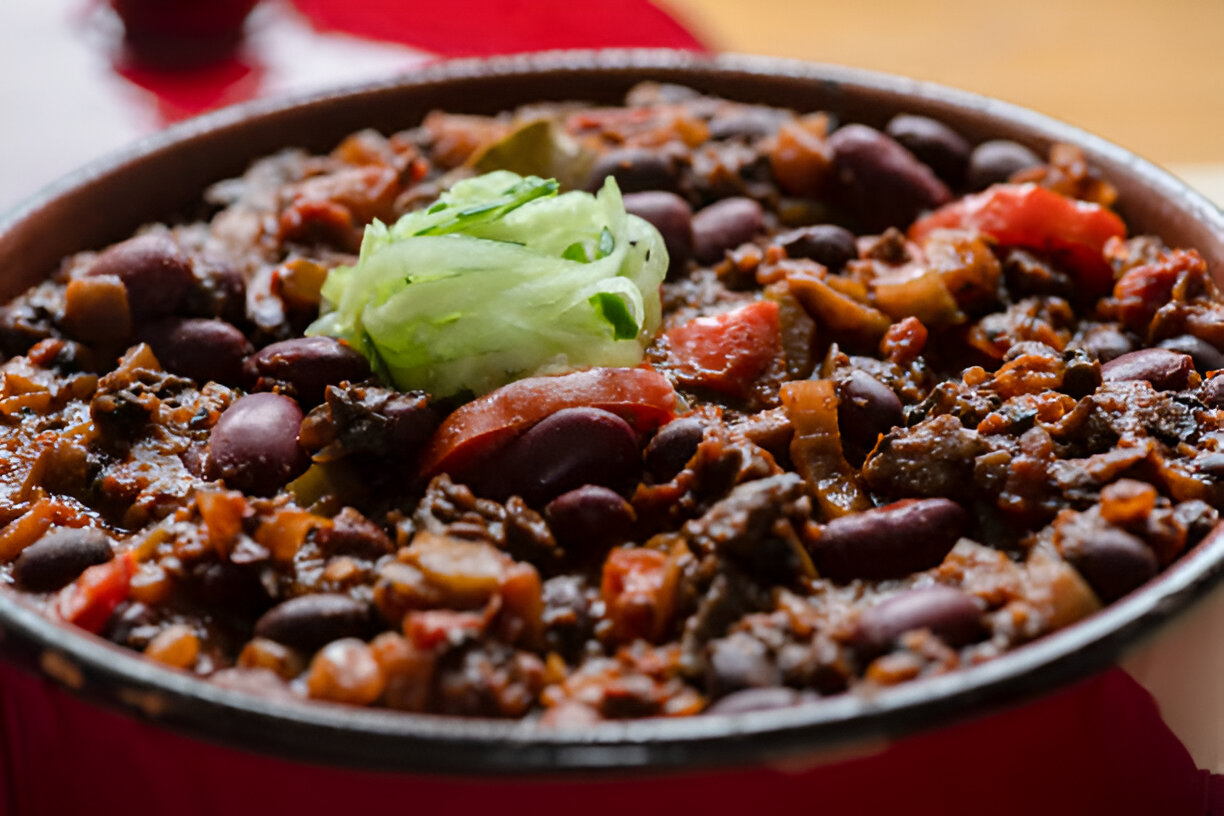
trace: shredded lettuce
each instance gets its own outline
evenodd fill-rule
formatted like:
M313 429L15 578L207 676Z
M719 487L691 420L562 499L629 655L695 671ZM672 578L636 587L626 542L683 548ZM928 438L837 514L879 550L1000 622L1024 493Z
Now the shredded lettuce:
M401 390L421 389L440 397L469 393L477 396L517 378L590 366L634 366L662 321L659 288L669 263L661 235L644 220L626 213L616 184L610 177L598 193L558 192L558 182L501 170L458 182L432 206L406 215L390 226L377 222L367 227L357 264L332 270L323 286L324 312L306 333L342 338L367 357L378 375Z

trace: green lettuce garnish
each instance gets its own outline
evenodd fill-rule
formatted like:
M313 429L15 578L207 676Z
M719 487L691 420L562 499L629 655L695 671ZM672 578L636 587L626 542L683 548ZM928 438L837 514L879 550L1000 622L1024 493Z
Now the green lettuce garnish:
M324 314L309 327L306 334L340 337L369 358L378 375L401 390L422 389L438 397L468 393L479 395L517 378L593 366L632 366L641 362L645 348L661 324L659 288L669 263L661 235L644 220L626 213L616 184L610 177L598 193L559 192L557 181L497 171L458 182L432 206L406 215L389 227L377 221L367 228L356 266L333 269L323 286Z

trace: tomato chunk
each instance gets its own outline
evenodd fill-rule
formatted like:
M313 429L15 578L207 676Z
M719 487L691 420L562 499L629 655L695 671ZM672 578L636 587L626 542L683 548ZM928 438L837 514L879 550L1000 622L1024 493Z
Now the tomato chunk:
M586 406L606 410L623 418L640 434L669 422L675 412L675 394L669 380L649 368L594 368L561 375L525 378L503 386L457 409L438 428L422 456L421 472L427 477L443 472L460 473L481 457L491 453L543 418L566 408Z
M748 397L753 383L769 370L781 352L781 340L778 303L771 300L761 300L722 314L695 319L667 331L668 357L680 382L689 386L705 388L737 398Z
M1111 237L1124 238L1127 231L1121 218L1111 211L1098 205L1072 199L1034 184L997 184L978 194L969 196L945 206L914 223L908 232L911 240L920 241L935 229L962 229L975 230L989 236L1003 246L1017 246L1049 252L1077 276L1080 283L1098 295L1112 287L1112 271L1102 252L1105 244Z
M56 599L54 608L60 619L96 634L103 629L117 606L128 597L132 578L135 571L135 559L131 551L122 553L108 562L90 567L83 572L77 580L62 589Z

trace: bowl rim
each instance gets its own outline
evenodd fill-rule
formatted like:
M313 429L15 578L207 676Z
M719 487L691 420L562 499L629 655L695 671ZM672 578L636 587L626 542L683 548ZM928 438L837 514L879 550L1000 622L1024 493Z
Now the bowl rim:
M75 694L182 733L290 759L371 770L490 775L692 769L810 759L944 725L1026 701L1102 670L1218 585L1224 572L1223 524L1154 580L1082 621L984 663L865 695L851 692L783 709L745 713L604 723L578 729L550 729L531 722L474 719L365 709L252 695L162 667L130 651L48 619L7 592L0 592L0 655L50 677ZM434 63L393 78L233 106L180 123L90 163L26 198L0 217L0 238L60 198L151 153L170 150L219 129L241 127L244 122L352 96L450 82L552 72L658 71L698 76L733 73L749 81L776 78L824 83L831 88L904 95L1000 119L1052 140L1072 142L1122 167L1160 195L1178 198L1191 215L1224 236L1224 212L1168 172L1108 141L1026 108L937 84L862 69L770 57L648 49L619 49L548 52Z

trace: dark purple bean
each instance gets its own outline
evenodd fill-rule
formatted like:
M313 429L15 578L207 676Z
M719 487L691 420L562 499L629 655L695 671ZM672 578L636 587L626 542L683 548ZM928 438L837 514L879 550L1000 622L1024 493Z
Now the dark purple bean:
M809 693L800 692L790 688L779 686L748 688L734 692L718 700L706 710L706 714L729 715L791 707L816 698Z
M907 632L920 629L927 629L951 646L960 647L977 639L983 632L981 617L982 609L976 600L960 590L945 585L936 585L903 592L867 609L861 616L853 637L854 646L866 655L874 656L890 650L898 637Z
M963 181L972 146L957 132L942 122L928 117L908 114L901 114L894 117L885 128L885 132L926 164L948 185L956 187Z
M658 150L632 147L610 150L597 159L588 178L587 189L594 191L600 189L608 176L613 176L622 193L664 190L675 191L678 180L678 167L674 157Z
M322 593L299 596L280 603L261 616L255 625L255 635L296 648L312 652L333 641L348 637L365 638L371 631L371 618L369 605L342 594Z
M588 407L577 407L562 410L542 420L512 442L471 480L480 492L499 500L517 494L533 506L541 506L564 493L589 484L620 488L635 479L640 469L641 456L633 430L623 419L606 411Z
M195 274L198 282L188 294L185 306L186 311L191 314L220 318L231 323L242 323L246 316L246 288L245 279L239 271L227 263L218 261L205 261L196 263Z
M238 385L242 380L244 359L253 349L242 331L224 321L202 318L166 318L148 324L139 333L140 339L149 344L164 368L172 373L191 378L201 385L209 381L213 381L229 385Z
M721 260L725 252L747 242L763 228L763 209L757 201L743 197L731 197L719 201L700 210L693 215L692 222L694 253L700 263L711 264Z
M747 633L737 632L727 637L710 642L707 648L706 673L706 684L713 696L721 696L747 688L775 686L781 682L780 672L765 644Z
M681 417L670 422L660 428L645 448L644 456L646 467L657 482L666 482L676 476L685 466L696 452L704 434L704 425L698 420L691 417Z
M110 561L113 556L110 537L95 528L65 528L50 532L23 550L13 564L13 579L24 589L37 592L57 590L75 579L88 567Z
M1106 382L1147 381L1157 390L1166 391L1170 390L1177 391L1185 389L1188 385L1190 375L1195 371L1193 359L1187 354L1160 348L1147 348L1121 355L1102 366L1102 379Z
M732 108L715 115L709 122L709 138L715 140L738 138L750 140L770 136L776 133L781 125L792 119L792 113L782 109L763 106L745 106Z
M662 191L648 191L628 194L623 198L626 211L642 218L654 226L661 234L669 255L669 270L673 273L682 269L693 253L692 207L686 201L673 193Z
M295 338L270 344L247 358L245 365L246 375L253 384L253 390L262 391L278 390L295 396L303 406L312 407L323 401L326 387L347 381L357 382L370 377L369 363L358 351L334 338L322 336Z
M632 506L614 490L596 485L586 485L562 494L547 504L544 515L557 542L564 547L595 551L604 549L627 540L633 529L635 515Z
M1041 157L1030 149L1016 142L1008 140L991 140L979 144L971 153L966 174L966 184L969 190L974 191L982 190L993 184L1007 182L1015 172L1039 166L1043 163Z
M856 578L875 579L897 578L937 566L951 549L967 524L967 514L959 505L947 498L904 500L882 507L837 518L824 525L818 538L809 545L813 559L821 574L843 583Z
M196 600L208 608L224 609L231 614L253 616L267 609L271 602L267 589L261 581L259 567L246 566L227 561L204 561L194 566L190 572L190 587ZM237 549L231 553L231 559L238 557L240 553ZM266 561L268 553L262 553Z
M1192 335L1179 335L1159 342L1158 347L1190 355L1194 362L1195 368L1201 373L1206 373L1224 368L1224 354L1206 341Z
M821 224L796 229L783 234L774 239L774 243L783 247L791 258L809 259L821 264L832 272L838 272L850 261L858 258L857 242L853 233L842 227L830 224Z
M306 469L310 461L297 441L303 414L293 399L277 394L259 393L242 396L226 409L212 430L205 473L209 479L224 479L229 487L258 495L269 495Z
M133 238L111 247L100 254L88 270L88 275L114 275L122 281L127 292L130 314L136 320L174 313L182 304L195 282L191 260L170 236L162 234L149 234Z
M1157 556L1141 539L1123 530L1110 527L1102 527L1091 535L1077 538L1066 546L1063 555L1080 573L1103 601L1111 602L1137 588L1156 575L1158 568Z
M905 420L903 406L894 391L866 372L856 368L838 384L838 421L840 433L848 456L855 461L861 461L875 446L881 434L885 434L894 427L904 426Z
M890 226L905 227L921 213L948 202L952 198L949 189L930 169L896 141L878 130L859 124L851 124L838 129L829 137L828 144L833 151L834 165L842 199L851 212L870 229L881 230Z
M1082 348L1095 356L1101 363L1105 363L1134 350L1134 343L1125 333L1111 325L1106 324L1089 330L1078 343L1078 347Z
M1220 409L1224 409L1224 375L1219 375L1203 382L1200 392L1200 398L1204 404L1211 408Z
M1201 500L1194 499L1181 502L1174 507L1174 516L1187 529L1187 545L1193 545L1202 539L1215 527L1219 520L1219 513L1214 507Z

